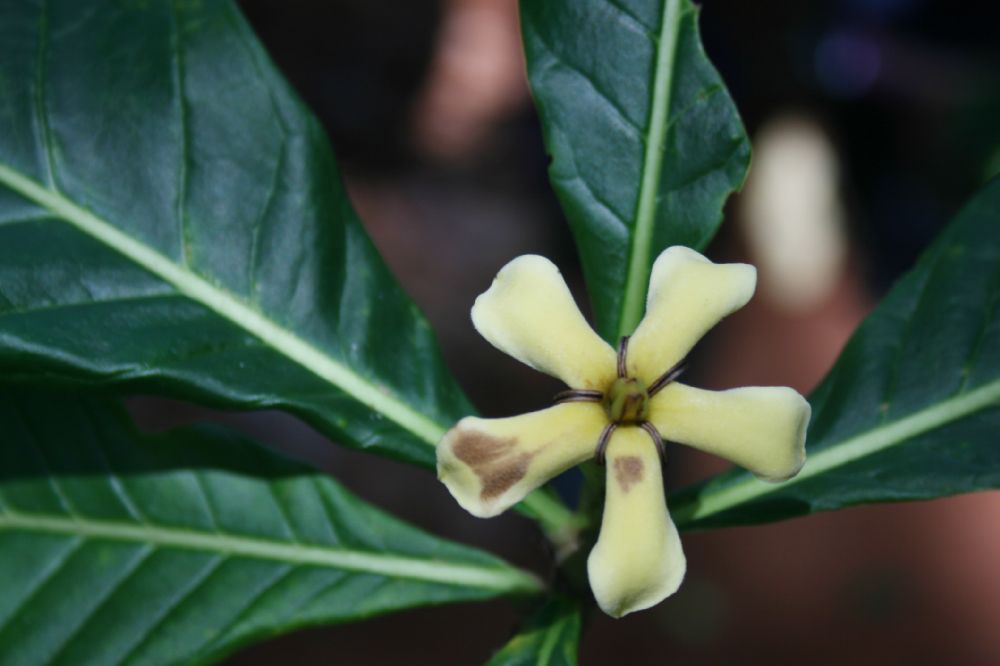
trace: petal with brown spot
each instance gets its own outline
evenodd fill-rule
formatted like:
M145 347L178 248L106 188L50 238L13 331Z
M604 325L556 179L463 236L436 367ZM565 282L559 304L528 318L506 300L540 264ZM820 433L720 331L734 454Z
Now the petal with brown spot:
M591 586L600 607L612 617L617 617L655 605L678 589L686 569L686 563L677 531L668 513L665 500L659 451L646 432L638 427L620 427L615 431L607 451L607 469L606 498L599 538L588 558L588 573Z
M607 418L599 403L570 402L515 417L496 419L466 417L447 433L438 446L438 475L461 506L473 514L482 517L497 515L561 472L591 457Z
M475 471L482 485L480 495L483 500L491 500L501 495L524 477L533 454L518 450L517 445L518 440L514 437L499 439L480 431L470 430L466 436L458 438L453 446L455 456Z

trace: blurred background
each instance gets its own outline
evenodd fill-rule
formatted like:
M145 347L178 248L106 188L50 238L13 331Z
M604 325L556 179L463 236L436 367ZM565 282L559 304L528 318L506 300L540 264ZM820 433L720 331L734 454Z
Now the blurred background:
M778 384L809 392L826 372L853 329L970 194L1000 169L1000 3L915 0L745 1L705 0L700 21L705 45L736 101L755 146L749 185L727 207L727 222L707 254L716 261L751 261L760 270L759 296L700 343L685 381L709 388ZM546 406L559 385L490 348L472 329L468 309L502 264L526 251L547 255L559 265L586 311L586 299L571 237L546 179L547 159L526 83L515 0L242 0L242 7L278 65L325 125L336 148L352 199L388 264L437 329L448 363L484 415L509 415ZM652 610L616 622L596 613L586 625L581 664L885 664L1000 664L1000 492L912 504L871 506L765 526L684 535L690 571L679 594ZM521 608L509 600L405 612L354 625L306 630L246 649L228 659L230 664L479 664L514 633ZM464 513L429 473L336 447L288 416L266 413L223 417L260 439L317 463L363 497L433 532L494 551L520 565L544 572L550 557L540 533L528 521L512 514L484 522ZM674 489L722 469L726 464L679 447L671 452L666 481ZM207 412L182 404L138 398L131 407L150 429L201 417Z

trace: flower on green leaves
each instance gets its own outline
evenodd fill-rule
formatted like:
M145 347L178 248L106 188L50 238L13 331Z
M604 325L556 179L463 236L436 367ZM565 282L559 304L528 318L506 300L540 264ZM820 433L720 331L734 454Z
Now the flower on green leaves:
M645 316L634 332L614 350L588 326L556 267L548 259L528 254L508 263L471 309L475 328L494 346L536 369L560 379L570 388L556 396L555 406L518 416L495 419L465 417L445 435L438 447L438 475L462 507L480 518L497 515L561 472L594 457L606 467L606 497L599 537L588 558L588 573L593 593L604 612L616 617L654 605L677 590L687 568L679 536L666 508L662 471L665 441L678 442L726 458L765 480L780 481L796 474L805 461L804 439L811 408L798 392L786 387L748 387L716 392L694 388L676 381L691 348L718 321L747 303L755 289L756 269L746 264L715 264L691 249L671 246L658 257L652 269Z

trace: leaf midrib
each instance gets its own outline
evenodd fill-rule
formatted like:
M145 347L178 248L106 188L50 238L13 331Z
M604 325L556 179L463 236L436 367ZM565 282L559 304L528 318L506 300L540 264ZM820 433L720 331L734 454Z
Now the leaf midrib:
M544 636L537 655L536 666L550 666L552 662L552 657L559 642L567 626L572 619L572 616L567 614L562 616L545 630Z
M435 446L443 435L446 428L415 410L381 385L376 385L305 340L273 321L235 294L213 284L174 262L156 250L132 237L65 197L62 193L45 187L0 162L0 182L50 211L79 230L122 254L170 284L181 293L208 308L264 341L269 346L350 395L367 407L383 415L431 446Z
M0 162L0 183L41 206L87 235L125 256L171 285L181 294L205 306L264 342L268 346L346 393L365 406L397 424L431 447L435 447L448 427L432 420L403 401L385 385L376 385L310 343L271 320L238 296L209 282L150 247L131 237L53 189L44 186ZM537 518L552 536L573 521L572 513L560 502L538 490L528 495L520 505Z
M123 522L79 517L69 518L53 515L5 510L0 516L0 531L17 530L82 538L149 544L160 547L205 552L280 562L293 565L319 566L390 577L510 592L538 592L543 586L533 575L513 568L481 567L426 558L406 557L349 549L290 543L220 532L199 532L188 529L153 525L146 523L131 524Z
M629 256L618 330L618 338L632 333L641 319L648 276L653 232L656 214L658 193L664 159L664 146L667 133L680 20L682 0L665 0L659 34L649 126L646 138L635 224Z
M674 517L679 523L697 521L766 495L803 482L842 466L902 443L912 438L943 426L981 410L1000 403L1000 378L977 388L921 409L893 422L880 425L830 445L809 455L805 466L797 476L780 484L771 484L749 477L699 497L692 502L673 511Z

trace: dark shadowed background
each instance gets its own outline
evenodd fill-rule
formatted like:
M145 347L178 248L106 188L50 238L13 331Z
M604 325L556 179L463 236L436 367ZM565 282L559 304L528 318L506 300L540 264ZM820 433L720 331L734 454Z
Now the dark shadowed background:
M1000 3L915 0L770 1L706 0L700 18L706 49L726 80L755 144L751 182L728 206L726 225L707 253L712 259L752 261L761 270L758 297L699 344L686 381L711 388L785 383L807 393L827 370L852 329L972 192L1000 169ZM501 265L527 251L553 258L587 308L572 240L546 180L547 160L524 76L514 0L244 0L241 5L280 68L325 124L337 151L353 202L390 266L433 323L451 367L483 414L508 415L545 406L559 385L499 353L475 334L467 312ZM652 610L615 622L596 613L585 628L581 664L772 664L1000 664L1000 492L921 503L865 507L766 526L684 535L689 575L679 594ZM518 564L543 572L549 558L543 538L530 522L514 514L483 522L465 514L429 473L335 446L289 416L264 413L222 417L257 438L317 463L361 496L429 530L494 551ZM480 664L515 631L519 608L509 601L408 611L354 625L307 630L246 649L228 659L230 664ZM186 404L139 398L131 406L145 427L154 429L215 414ZM666 483L676 488L723 468L724 464L688 450L671 450ZM572 492L572 475L560 487Z

